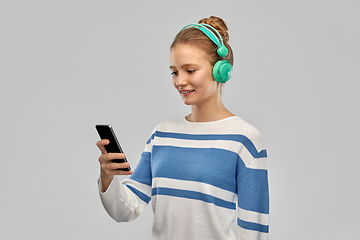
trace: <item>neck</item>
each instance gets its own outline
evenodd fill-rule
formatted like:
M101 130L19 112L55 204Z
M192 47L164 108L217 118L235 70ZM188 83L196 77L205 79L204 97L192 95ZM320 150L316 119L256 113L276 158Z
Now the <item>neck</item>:
M192 113L186 117L187 120L193 122L210 122L220 120L229 117L234 116L231 112L227 110L223 104L220 95L218 98L207 101L201 104L191 106Z

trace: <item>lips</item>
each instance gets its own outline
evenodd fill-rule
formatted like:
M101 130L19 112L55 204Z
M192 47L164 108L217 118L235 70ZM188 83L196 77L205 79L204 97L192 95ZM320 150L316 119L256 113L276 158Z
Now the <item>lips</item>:
M181 90L181 93L184 94L188 94L195 91L196 90Z

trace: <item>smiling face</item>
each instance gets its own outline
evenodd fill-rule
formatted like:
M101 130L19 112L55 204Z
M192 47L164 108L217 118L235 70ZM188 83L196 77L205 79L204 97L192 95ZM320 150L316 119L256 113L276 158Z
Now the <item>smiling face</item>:
M213 67L210 62L210 57L201 49L189 44L178 44L170 50L170 68L172 72L173 85L179 92L185 104L190 105L200 106L209 102L218 100L220 96L220 84L213 79L212 72Z

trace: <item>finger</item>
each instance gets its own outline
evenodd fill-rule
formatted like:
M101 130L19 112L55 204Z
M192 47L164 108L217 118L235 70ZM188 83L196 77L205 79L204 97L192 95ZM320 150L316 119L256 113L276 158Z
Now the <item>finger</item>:
M101 140L99 140L96 144L102 153L103 154L107 153L106 148L105 150L105 145L107 145L111 142L109 140L105 139Z
M106 178L108 177L112 177L115 175L129 175L133 174L133 172L132 170L126 171L128 170L122 170L120 169L129 167L130 164L128 162L124 163L113 163L109 162L111 163L102 164L101 167L101 175Z
M129 162L125 162L121 163L112 162L111 164L110 162L110 169L116 170L120 169L127 168L131 165L130 164Z
M98 159L101 164L104 164L109 163L113 160L120 160L125 159L125 154L121 153L102 153L99 158L100 159Z
M107 159L112 160L121 160L125 159L125 154L123 153L107 153L106 156Z
M118 170L114 170L115 172L114 176L115 175L129 175L133 174L133 170L128 171Z

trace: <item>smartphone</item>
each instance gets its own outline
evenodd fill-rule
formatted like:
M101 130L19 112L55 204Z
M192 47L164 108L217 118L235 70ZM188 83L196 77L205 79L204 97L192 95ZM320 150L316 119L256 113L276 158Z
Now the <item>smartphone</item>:
M107 139L111 142L107 145L105 145L105 148L108 153L123 153L123 151L121 147L113 129L112 126L108 125L96 125L95 127L101 139ZM112 162L122 163L123 162L127 162L126 156L124 159L113 159ZM129 171L132 169L129 167L127 168L120 168L117 170Z

